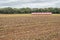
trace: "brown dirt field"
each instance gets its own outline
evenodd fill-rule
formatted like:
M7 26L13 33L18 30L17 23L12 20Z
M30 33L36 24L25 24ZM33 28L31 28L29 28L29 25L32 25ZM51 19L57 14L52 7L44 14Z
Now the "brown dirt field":
M60 40L60 16L20 16L18 17L0 17L0 40Z

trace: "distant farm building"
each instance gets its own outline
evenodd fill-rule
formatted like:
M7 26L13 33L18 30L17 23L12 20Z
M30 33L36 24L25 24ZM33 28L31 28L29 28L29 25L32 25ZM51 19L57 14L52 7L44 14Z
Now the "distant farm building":
M31 14L42 15L51 15L53 13L51 12L34 12Z

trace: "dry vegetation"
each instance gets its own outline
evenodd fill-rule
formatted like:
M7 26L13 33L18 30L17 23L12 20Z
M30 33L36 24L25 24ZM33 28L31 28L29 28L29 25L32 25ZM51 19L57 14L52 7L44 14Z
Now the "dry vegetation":
M10 16L7 16L5 15L5 16L0 16L0 40L60 40L60 16L56 15L53 16L53 15L50 15L50 16L34 16L33 14L32 16L28 16L26 15L26 16L15 16L15 17L10 17L11 15ZM13 16L14 16L14 15ZM6 16L6 17L5 16Z

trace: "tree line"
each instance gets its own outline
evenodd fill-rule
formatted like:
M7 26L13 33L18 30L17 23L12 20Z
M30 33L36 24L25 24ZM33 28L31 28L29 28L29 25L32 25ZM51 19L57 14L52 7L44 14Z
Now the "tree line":
M60 14L60 8L15 8L8 7L4 8L0 8L0 14L29 14L33 12L52 12L54 14Z

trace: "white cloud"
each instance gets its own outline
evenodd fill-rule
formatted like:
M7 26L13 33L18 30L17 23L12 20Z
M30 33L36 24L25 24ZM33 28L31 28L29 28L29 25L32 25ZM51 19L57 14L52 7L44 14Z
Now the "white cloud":
M0 0L0 7L27 7L36 8L40 7L38 8L42 8L47 7L45 8L49 7L59 7L60 6L60 0ZM59 5L59 6L58 6L58 5Z

